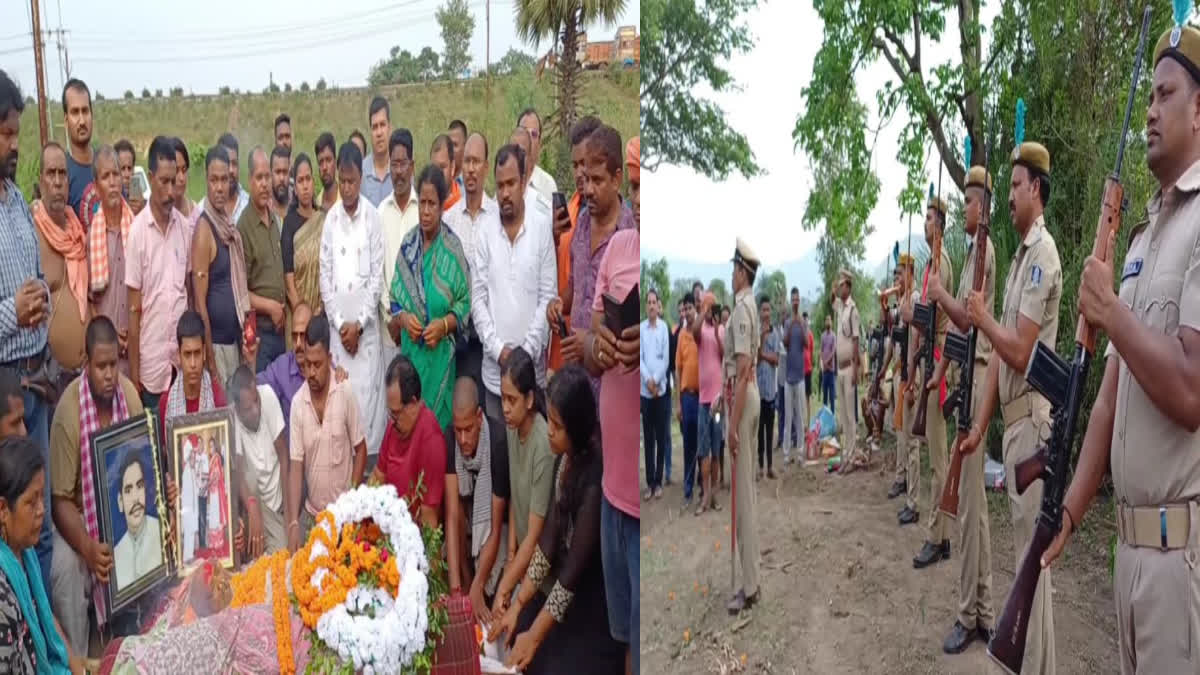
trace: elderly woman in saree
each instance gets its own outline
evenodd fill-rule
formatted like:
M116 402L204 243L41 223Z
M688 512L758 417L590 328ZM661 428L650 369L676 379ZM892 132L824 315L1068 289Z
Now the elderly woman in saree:
M462 243L443 221L441 205L446 199L449 190L442 171L430 164L419 175L416 185L420 225L407 233L401 246L390 291L393 314L388 328L401 351L415 366L421 382L422 397L448 437L452 419L452 401L455 376L455 345L470 313L470 286L469 267Z

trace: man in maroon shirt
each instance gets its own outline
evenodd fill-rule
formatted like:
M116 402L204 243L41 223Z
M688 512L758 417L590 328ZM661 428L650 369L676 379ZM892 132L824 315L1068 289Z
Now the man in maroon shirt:
M424 524L434 528L441 524L439 514L445 487L446 453L445 436L434 415L422 400L420 379L411 361L405 355L398 355L391 362L385 375L386 399L390 422L385 432L379 454L378 463L370 475L369 481L390 484L396 487L398 493L409 501L410 512ZM419 496L413 493L419 481L423 492Z

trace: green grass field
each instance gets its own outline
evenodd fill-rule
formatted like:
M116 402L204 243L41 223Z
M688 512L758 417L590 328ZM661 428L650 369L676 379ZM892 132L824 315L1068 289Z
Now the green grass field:
M369 138L367 111L375 90L357 89L263 94L94 101L94 143L113 143L121 138L130 139L138 153L137 163L145 167L147 150L152 139L159 134L178 136L188 144L193 163L189 176L189 197L199 200L205 192L202 155L227 130L239 139L241 180L246 184L246 157L253 146L262 144L269 152L274 143L273 121L281 111L291 115L295 149L312 157L315 140L322 131L331 131L341 145L355 128ZM413 133L418 172L436 135L444 132L452 119L463 119L471 131L483 130L493 156L515 125L517 113L532 104L545 118L553 108L553 86L548 76L537 82L531 74L493 80L489 107L486 80L394 86L379 90L389 101L393 128L406 127ZM584 72L579 105L579 114L594 114L617 129L625 140L639 132L639 109L637 71ZM27 196L31 195L39 158L37 106L29 104L22 115L18 183ZM61 104L52 100L47 108L54 140L66 145ZM557 177L558 137L543 143L542 166ZM560 189L569 194L575 188L560 181ZM488 192L494 184L489 173Z

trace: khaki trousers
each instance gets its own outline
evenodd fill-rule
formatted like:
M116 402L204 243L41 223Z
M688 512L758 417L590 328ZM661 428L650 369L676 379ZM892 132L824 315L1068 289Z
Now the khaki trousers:
M1048 403L1037 397L1032 415L1006 425L1003 441L1004 462L1006 474L1010 479L1006 481L1014 527L1015 560L1018 567L1025 551L1031 541L1042 499L1044 485L1042 480L1034 481L1023 494L1018 496L1013 479L1015 464L1035 453L1039 438L1039 427L1049 431L1050 420ZM1045 568L1040 576L1030 613L1022 675L1048 675L1056 672L1051 582L1051 570Z
M859 404L855 397L853 370L853 364L838 369L837 377L837 388L836 399L841 404L837 406L838 426L840 431L841 455L843 462L848 462L853 455L857 443L858 431L855 419L855 409Z
M755 476L755 451L761 404L757 387L752 381L747 387L746 399L738 427L739 444L735 469L736 491L736 538L741 567L741 587L748 597L759 590L759 564L760 552L757 526Z
M221 387L225 389L228 382L233 373L241 363L241 358L240 345L236 343L231 345L214 344L213 347L216 368ZM251 364L251 370L254 370L254 364Z
M960 568L958 621L969 630L981 625L990 629L995 625L991 594L992 577L991 566L990 522L984 482L985 449L981 447L963 459L959 488L958 521L959 527ZM980 385L973 388L972 412L979 409L984 387ZM985 380L986 366L976 364L972 382L981 383Z
M1191 526L1187 548L1163 552L1155 548L1135 547L1122 543L1118 545L1114 585L1121 668L1123 675L1167 673L1200 673L1200 526L1200 505L1193 501L1190 506Z
M923 443L927 446L932 472L932 478L930 486L930 503L927 538L932 543L937 544L949 538L949 520L938 508L947 472L948 456L946 421L941 412L939 388L926 392L927 402L926 435Z

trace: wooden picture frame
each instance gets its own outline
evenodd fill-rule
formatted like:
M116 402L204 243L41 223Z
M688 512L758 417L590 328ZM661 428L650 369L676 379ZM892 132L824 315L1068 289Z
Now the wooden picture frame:
M176 536L173 545L177 554L179 575L184 575L199 563L210 560L230 569L234 566L234 523L236 516L232 476L236 439L232 408L225 407L214 410L167 419L165 443L168 449L168 462L179 492L179 501L176 513Z
M174 560L169 549L164 469L161 465L155 418L151 413L144 413L96 433L90 438L100 541L112 544L113 566L108 583L104 585L108 618L113 616L171 577L174 571ZM132 520L139 522L140 537L129 529Z

